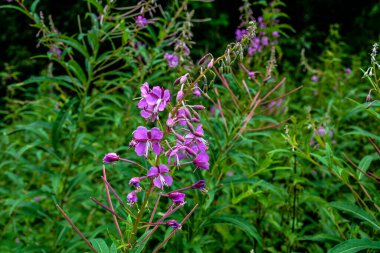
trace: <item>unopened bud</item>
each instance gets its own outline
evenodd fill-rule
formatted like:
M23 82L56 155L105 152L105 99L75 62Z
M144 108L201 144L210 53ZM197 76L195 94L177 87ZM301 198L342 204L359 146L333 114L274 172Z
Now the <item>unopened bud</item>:
M213 59L210 59L212 60L208 63L207 68L212 68L213 66Z
M194 105L193 108L197 110L203 110L206 108L204 106L200 105Z
M190 155L196 156L197 155L195 151L190 148L186 146L185 149Z
M201 122L200 121L199 119L195 118L191 118L191 121L197 123Z
M190 111L186 108L184 109L185 113L185 114L187 118L191 118L191 116Z
M176 133L175 134L176 138L181 141L184 142L185 140L186 139L182 136Z
M175 85L175 86L179 84L180 82L180 78L178 78L174 81L173 85Z
M208 55L203 56L199 61L198 64L200 65L204 63Z
M193 110L193 115L198 119L200 119L200 117L198 113L194 111Z
M175 123L172 117L171 118L171 114L169 114L169 116L166 122L166 125L170 128L174 127Z
M180 91L178 91L176 99L177 103L178 102L182 101L184 97L184 93L181 89Z
M192 124L188 121L186 121L186 123L190 131L193 133L195 132L195 130Z
M180 83L182 84L186 82L187 78L187 77L189 74L188 73L184 75L180 78Z
M115 153L109 153L105 155L103 159L103 162L106 163L111 163L119 160L121 158Z
M372 90L371 88L366 98L366 102L369 102L371 99L371 94Z

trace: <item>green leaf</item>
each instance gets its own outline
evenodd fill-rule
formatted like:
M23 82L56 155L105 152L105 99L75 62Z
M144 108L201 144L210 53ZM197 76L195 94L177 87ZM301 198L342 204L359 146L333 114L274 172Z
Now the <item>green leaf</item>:
M230 224L235 226L244 231L251 239L255 239L259 245L262 245L262 239L256 228L246 220L238 216L233 216L223 215L225 216L213 217L203 225L206 226L216 224Z
M380 227L373 218L372 216L367 213L367 212L353 204L349 203L333 202L329 204L331 205L330 206L343 211L348 212L360 219L361 219L367 222L372 225L375 229L380 230Z
M359 166L360 169L365 172L367 171L373 159L372 156L368 156L370 155L366 156L360 161ZM360 170L358 173L359 180L361 180L363 176L363 174Z
M74 97L63 106L63 108L61 108L58 114L57 118L54 123L52 130L52 144L55 150L57 150L58 144L60 140L61 132L61 130L65 121L69 114L69 112L72 106L76 104L78 101L78 99Z
M109 253L117 253L117 248L115 244L113 242L109 250Z
M103 239L91 239L89 240L93 246L98 252L99 253L109 253L109 249L107 245Z
M142 243L141 243L144 239L151 231L151 230L146 231L142 236L140 236L136 243L136 245L139 245L130 252L134 253L140 253L142 251L149 240L149 238L147 239Z
M380 249L380 241L372 241L368 239L351 239L346 241L345 241L337 245L328 251L328 253L353 253L366 249Z
M36 8L40 1L41 0L35 0L31 6L30 8L31 12L34 12L32 13L36 12Z
M87 78L83 70L79 64L75 61L73 60L69 60L65 65L68 69L72 71L77 79L81 82L81 86L82 86L87 82Z
M49 37L53 37L49 39L51 39L56 42L62 43L72 47L78 51L80 53L86 58L89 58L89 55L86 47L81 44L76 40L67 36L65 36L61 34L59 36L61 37L54 37L58 35L53 34L51 35L46 36Z

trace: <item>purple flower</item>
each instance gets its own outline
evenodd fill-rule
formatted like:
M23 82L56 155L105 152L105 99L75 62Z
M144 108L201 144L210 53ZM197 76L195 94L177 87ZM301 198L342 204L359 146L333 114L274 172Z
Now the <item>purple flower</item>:
M135 22L137 27L140 28L144 28L147 24L148 23L146 18L144 18L144 17L140 15L136 17L136 21Z
M62 53L61 49L58 47L54 45L53 45L48 48L50 48L49 52L51 52L57 59L61 59Z
M259 52L261 51L260 40L259 38L254 38L251 42L251 43L248 49L248 53L251 57L255 52Z
M163 111L166 107L167 104L170 100L170 92L159 86L155 86L151 91L148 84L149 83L144 83L140 89L142 98L139 102L138 104L138 108L142 109L141 114L141 116L147 119L151 118L152 122L157 118L158 114L159 111Z
M196 189L201 189L201 190L205 188L206 184L205 180L199 180L198 182L194 183L191 187L191 188Z
M320 136L325 136L326 135L326 131L324 127L320 126L319 126L317 130L317 134Z
M237 29L235 32L237 42L238 41L242 40L243 37L248 34L248 31L245 29Z
M186 125L186 120L189 118L186 116L190 114L189 110L185 107L184 107L180 109L179 109L176 114L177 119L179 120L179 124L182 126Z
M164 59L167 59L169 67L172 68L174 68L178 66L178 56L174 54L169 53L165 53L164 55Z
M155 167L151 167L148 172L147 176L149 177L147 178L151 178L155 177L155 179L153 181L154 185L158 188L162 189L163 191L163 187L164 185L168 186L171 186L173 181L172 177L169 175L164 175L169 172L170 172L166 165L162 164L160 165Z
M193 161L194 165L198 168L206 170L210 169L209 168L209 158L208 154L205 151L201 151L195 158Z
M275 37L279 37L280 36L278 31L274 31L273 33L272 31L272 35Z
M351 73L351 69L350 68L346 68L345 71L347 74Z
M170 220L166 222L166 225L172 227L174 229L181 229L181 225L175 220Z
M37 202L41 200L41 197L40 196L36 196L35 198L34 196L34 200Z
M103 159L103 162L106 163L111 163L119 160L121 158L115 153L109 153L105 155Z
M185 137L185 144L188 146L192 146L191 144L195 143L196 147L201 151L204 151L208 149L207 145L207 141L203 139L204 133L203 127L202 124L199 124L194 132L195 133L188 133Z
M127 196L127 200L128 204L132 206L132 205L138 201L137 194L136 196L136 191L134 191L130 192Z
M146 99L147 103L149 106L153 106L159 111L163 111L165 108L170 99L170 94L169 90L165 90L165 89L159 86L155 86L152 90L147 96Z
M136 187L140 187L139 182L140 184L140 178L139 177L136 177L132 178L129 182L129 184L135 186Z
M267 46L269 43L268 37L267 36L263 36L261 39L261 43L263 46Z
M176 192L172 192L168 194L169 198L176 204L183 205L185 201L184 202L185 198L185 194L184 193Z
M174 163L176 166L180 166L180 160L181 160L187 157L185 152L186 150L186 146L183 145L178 142L176 146L171 150L168 153L168 163L170 166L171 162L173 156L174 158Z
M318 76L317 75L313 75L311 78L312 81L314 82L318 82Z
M201 95L201 91L198 86L198 84L197 82L194 86L193 91L193 95L196 97L200 97Z
M155 154L158 155L160 154L161 150L160 142L163 137L163 133L157 128L152 128L151 130L147 130L147 128L140 126L133 132L134 138L134 143L131 144L135 146L135 152L136 152L138 156L143 156L148 157L148 149L152 149Z
M258 20L258 23L263 23L264 20L262 16L259 16L257 20Z

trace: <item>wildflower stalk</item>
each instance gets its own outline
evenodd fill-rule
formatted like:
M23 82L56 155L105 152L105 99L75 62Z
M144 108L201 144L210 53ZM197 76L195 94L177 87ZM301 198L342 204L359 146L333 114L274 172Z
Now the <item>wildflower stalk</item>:
M109 204L111 210L114 212L114 210L110 194L108 186L106 183L104 183L107 197L107 200ZM113 218L117 231L122 242L123 242L123 237L117 220L117 216L113 214ZM103 177L105 181L107 180L106 173L105 165L103 163Z
M161 193L159 193L157 198L156 201L155 205L152 212L151 216L149 220L149 223L152 223L153 219L157 209L157 207L159 203L159 201L161 197ZM149 227L147 227L145 231L146 232L148 231Z
M132 230L130 236L128 240L128 245L132 245L132 241L136 232L141 219L144 212L150 196L154 189L153 179L150 183L149 189L147 192L143 202L139 211L136 219L133 225Z
M98 253L98 252L92 245L79 229L76 226L72 221L61 207L57 204L56 205L56 206L61 213L74 229L79 235L86 243L91 249L93 252Z
M168 210L156 223L156 224L150 232L137 246L141 245L143 243L156 231L159 226L157 223L161 222L165 219L170 215L176 211L180 208L181 208L181 205L178 205L174 208L173 209L174 203Z
M131 160L125 159L126 158L121 158L118 160L122 161L132 164L133 164L145 170L147 170L145 167L138 163Z
M114 215L121 220L123 220L123 218L121 216L111 209L104 204L99 201L93 197L90 197L91 200L100 206Z
M159 252L157 251L162 248L166 243L174 234L178 229L177 227L177 229L173 229L173 230L165 240L159 244L155 250L154 249L153 253ZM198 202L189 213L182 221L180 224L180 226L181 228L183 224L187 221L198 206Z

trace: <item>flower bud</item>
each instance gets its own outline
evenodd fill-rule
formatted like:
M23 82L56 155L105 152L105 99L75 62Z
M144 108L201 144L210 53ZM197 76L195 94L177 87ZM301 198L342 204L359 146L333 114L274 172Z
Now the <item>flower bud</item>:
M193 108L197 110L203 110L206 108L204 106L200 105L194 105Z
M185 150L190 154L194 156L196 156L197 155L195 151L189 147L185 146Z
M138 201L138 199L135 191L130 192L127 196L127 200L128 204L132 206L132 205Z
M180 91L178 91L176 99L177 102L182 101L184 97L184 93L181 89Z
M191 188L196 189L204 189L206 185L206 184L205 180L199 180L198 182L194 183L191 187Z
M184 140L186 139L182 136L176 133L175 134L176 138L182 142L186 141Z
M176 192L172 192L168 194L169 198L176 204L184 204L185 200L185 195L184 193Z
M174 81L173 85L175 86L179 84L180 82L180 78L178 78Z
M121 158L115 153L109 153L105 155L103 159L103 162L106 163L111 163L119 160Z
M189 74L188 73L184 75L180 78L180 83L182 84L186 82L187 78L187 77Z
M166 222L166 225L172 227L174 229L181 229L181 224L180 224L175 220L170 220Z
M129 184L135 186L135 187L139 187L140 185L139 186L140 178L139 177L136 177L132 178L129 182Z
M213 61L215 60L211 59L212 60L208 63L207 68L212 68L213 66Z

